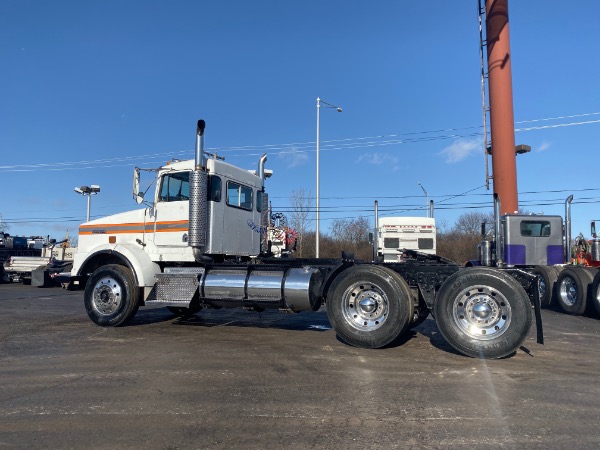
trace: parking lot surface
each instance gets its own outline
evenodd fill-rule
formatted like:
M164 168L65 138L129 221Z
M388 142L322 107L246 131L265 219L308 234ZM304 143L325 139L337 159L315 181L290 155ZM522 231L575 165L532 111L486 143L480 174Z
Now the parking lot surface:
M600 448L600 320L543 310L546 345L536 344L534 326L524 346L513 356L500 360L477 360L457 354L441 337L433 320L428 319L396 347L377 350L356 349L337 340L324 312L294 314L205 309L188 319L175 318L166 308L141 308L130 325L119 328L99 328L85 314L82 291L0 284L0 449L7 448L306 448L547 449Z

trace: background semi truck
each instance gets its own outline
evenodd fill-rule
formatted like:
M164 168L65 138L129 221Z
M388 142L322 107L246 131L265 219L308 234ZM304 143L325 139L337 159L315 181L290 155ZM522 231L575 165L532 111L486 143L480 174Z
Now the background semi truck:
M468 266L513 267L533 274L539 277L540 302L542 306L557 305L565 312L572 314L582 314L586 312L594 312L600 315L600 250L600 242L597 237L595 220L591 222L591 240L585 240L582 236L572 239L571 226L571 203L573 199L572 195L565 200L565 219L558 215L532 215L510 214L500 215L500 199L495 196L494 221L493 230L487 231L485 224L482 224L482 240L479 246L479 260L469 262Z
M414 250L429 254L436 254L436 232L435 219L428 217L379 217L377 220L377 255L383 258L383 262L396 262L401 261L402 255L404 250Z
M143 208L90 221L80 226L78 251L75 255L71 275L74 281L85 287L84 302L89 318L101 327L125 325L142 305L162 305L181 315L197 313L201 308L241 307L251 310L277 309L289 312L316 311L325 305L330 322L341 340L358 347L379 348L397 341L432 312L441 333L454 348L466 355L487 358L499 358L515 353L529 333L534 311L538 320L538 341L542 341L536 276L510 267L462 267L439 256L408 250L401 262L355 261L352 255L344 254L338 259L273 258L262 234L266 230L265 155L259 159L257 170L245 170L204 154L204 120L197 125L195 160L173 162L158 169L156 189L153 198L145 199L140 188L140 168L134 170L133 197Z

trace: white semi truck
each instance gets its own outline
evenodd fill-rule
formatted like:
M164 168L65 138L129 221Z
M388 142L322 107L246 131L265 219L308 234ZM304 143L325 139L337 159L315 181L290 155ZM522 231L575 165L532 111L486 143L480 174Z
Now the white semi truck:
M429 254L436 255L436 232L435 219L427 217L378 217L377 242L377 254L385 262L397 262L401 261L405 250L414 250Z
M265 188L265 155L261 157L256 171L245 170L215 158L206 158L204 151L204 120L197 125L195 159L171 163L158 169L156 190L152 198L145 199L140 190L140 168L134 171L134 199L147 207L90 221L80 226L78 251L74 256L71 279L85 287L84 304L90 319L101 327L125 325L142 305L164 305L177 315L194 314L202 308L221 307L241 307L252 310L277 309L290 312L315 311L325 305L330 323L342 341L358 347L379 348L393 343L433 312L439 329L447 341L457 350L472 357L499 358L515 353L529 333L535 310L538 327L538 341L542 342L537 277L518 270L487 267L463 268L438 256L416 251L409 251L401 262L387 263L354 260L353 255L345 254L339 259L272 258L262 238L265 228L263 209L267 208Z

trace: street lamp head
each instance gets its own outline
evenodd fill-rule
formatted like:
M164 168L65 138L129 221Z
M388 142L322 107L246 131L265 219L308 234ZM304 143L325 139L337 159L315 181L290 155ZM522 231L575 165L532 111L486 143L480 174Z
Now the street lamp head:
M83 194L84 193L81 188L77 187L76 188L75 186L74 191L79 194Z
M337 112L341 112L340 113L342 112L342 108L341 107L337 107Z
M91 185L91 191L92 193L96 193L100 192L100 186L98 185Z

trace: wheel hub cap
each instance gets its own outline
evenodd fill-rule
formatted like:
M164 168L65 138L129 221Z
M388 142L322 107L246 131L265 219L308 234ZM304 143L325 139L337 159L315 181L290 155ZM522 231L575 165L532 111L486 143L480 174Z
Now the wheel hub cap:
M560 288L560 295L563 302L568 305L571 306L575 305L577 298L577 287L574 280L570 276L566 276L561 283Z
M363 312L366 313L372 313L377 307L377 302L371 298L370 297L364 299L360 301L359 305Z
M118 310L122 300L122 294L121 287L112 277L106 277L99 280L94 287L93 298L93 308L100 314L105 315L109 315Z
M380 327L387 318L389 310L388 299L384 292L376 284L359 282L352 285L346 290L343 300L343 315L347 322L357 329L364 331L372 331Z
M456 298L453 305L453 315L455 322L461 329L464 332L470 336L480 340L489 340L494 339L503 334L509 327L511 320L511 310L510 305L504 296L499 292L488 286L473 286L463 291Z

